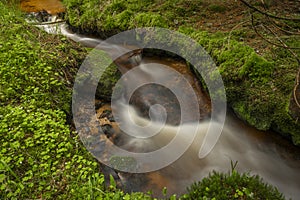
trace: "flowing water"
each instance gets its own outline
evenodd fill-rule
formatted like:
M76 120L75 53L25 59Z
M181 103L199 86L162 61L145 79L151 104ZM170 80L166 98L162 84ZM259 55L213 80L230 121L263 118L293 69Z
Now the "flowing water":
M227 116L225 125L221 136L211 153L206 157L202 159L198 158L199 147L207 130L209 122L200 122L200 129L191 147L184 153L182 157L169 166L162 169L154 173L150 173L147 175L150 182L149 186L143 189L155 189L158 195L163 186L167 186L170 194L175 193L180 194L184 192L186 187L192 183L205 177L214 170L216 171L229 172L231 169L231 163L238 162L236 169L240 172L250 172L250 174L259 174L265 181L278 187L279 191L283 192L286 197L298 198L300 194L300 175L299 171L300 167L299 148L290 148L289 150L294 150L298 152L288 152L279 142L286 142L282 138L279 140L274 139L274 133L258 131L248 126L238 119L230 112ZM158 135L149 139L134 139L130 138L123 142L123 148L138 152L149 151L165 145L174 137L178 130L184 126L197 126L199 123L182 124L181 127L173 126L167 126L162 129ZM131 118L135 118L138 123L144 125L140 121L139 116L133 111ZM127 117L123 123L130 127L132 124ZM189 134L183 134L181 139L183 142L188 139ZM124 177L125 181L130 181L134 182L135 178ZM158 129L154 125L147 130L151 132ZM170 151L169 157L173 154L176 149ZM132 182L130 186L138 188ZM217 121L213 125L218 126ZM127 112L125 108L122 112Z
M127 191L141 191L153 190L155 195L159 195L165 185L168 189L168 194L178 193L179 194L183 193L190 184L206 176L213 170L227 172L231 171L231 163L237 161L237 170L241 172L250 172L250 174L258 174L267 182L275 186L289 198L297 199L300 195L300 149L294 146L288 141L277 134L272 132L262 132L250 127L229 111L227 114L226 122L221 136L213 150L208 156L202 159L198 159L198 154L199 148L208 125L206 121L186 123L179 126L196 126L200 124L200 128L195 141L187 151L176 161L170 165L160 170L144 174L139 174L117 173ZM123 137L120 144L124 149L130 149L138 152L149 151L167 144L175 135L179 127L178 125L168 125L157 135L149 139L136 139L129 137ZM96 47L102 40L73 33L67 30L66 25L62 23L55 26L51 25L41 25L44 29L50 33L60 33L88 47ZM139 123L147 123L146 119L142 118L134 111L138 108L133 108L131 114L132 118ZM121 98L118 103L124 107L119 107L119 112L121 115L130 107ZM150 72L148 68L141 72L144 78L145 73L149 79L155 79L157 74ZM164 65L173 66L177 61L165 59L163 61ZM107 44L105 50L114 51L120 51L114 46ZM157 58L148 58L148 62L157 63L162 62ZM131 124L126 117L123 119L128 129L132 129ZM161 124L155 123L149 127L149 132ZM182 141L189 137L188 135L183 135ZM138 95L147 95L147 93ZM219 122L213 122L217 125Z
M156 150L168 144L178 133L180 128L187 130L191 127L197 127L199 124L199 129L193 143L183 155L176 161L170 165L158 171L146 174L146 178L142 175L137 175L134 177L127 176L121 173L119 175L132 189L142 187L134 184L138 178L148 181L147 186L142 188L142 190L152 189L157 196L163 187L167 186L169 194L175 193L180 194L184 192L186 187L192 183L205 177L214 170L216 171L229 172L231 169L231 163L238 163L236 169L240 172L248 172L253 175L258 174L267 182L275 186L289 198L297 199L300 194L300 159L299 148L295 147L283 138L271 132L262 132L250 127L237 118L232 112L228 112L222 134L219 139L216 145L207 157L199 160L198 153L209 124L206 119L199 122L187 122L180 125L181 126L168 125L160 129L161 124L157 123L147 126L147 130L143 131L138 131L137 135L143 137L142 133L148 135L158 130L159 134L147 139L134 138L120 135L123 140L120 146L125 149L136 152L146 152ZM124 115L120 123L126 126L124 130L135 132L135 124L142 126L149 124L145 118L141 118L141 105L132 108L131 117L128 117L128 109L132 107L128 105L124 99L118 97L118 112L121 112L120 116ZM142 70L134 77L148 77L151 81L162 76L168 79L168 75L154 70L149 70L162 61L155 59L148 58L147 62L151 62L151 66L145 67L141 67ZM188 130L178 137L181 137L175 149L170 149L168 156L172 156L181 145L191 137ZM166 92L154 92L152 101L148 100L145 104L157 105L159 96L160 95L166 96ZM142 89L139 93L140 98L149 94L148 90ZM162 62L167 66L173 66L176 61L172 60L167 61ZM160 118L160 112L154 112L151 119ZM215 121L211 126L220 126L219 122ZM177 113L167 113L173 115ZM142 61L141 65L145 65ZM152 106L145 106L148 108Z

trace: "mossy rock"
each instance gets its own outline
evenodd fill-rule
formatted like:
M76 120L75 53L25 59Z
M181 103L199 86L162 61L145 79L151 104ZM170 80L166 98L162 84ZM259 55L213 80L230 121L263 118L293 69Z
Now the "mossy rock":
M111 99L112 93L116 83L121 77L121 72L120 72L115 64L111 64L110 66L106 68L103 74L100 79L97 87L96 94L95 93L96 98L103 99L107 101L110 101Z
M258 176L252 176L247 173L241 174L234 171L230 174L227 174L215 172L209 175L209 177L203 179L202 181L194 183L191 187L188 188L188 194L183 195L181 199L212 199L216 200L221 199L254 199L274 199L281 200L285 199L283 195L274 187L263 182L263 180Z
M298 63L289 57L292 56L285 50L274 49L272 54L276 55L276 57L268 56L268 59L258 55L252 48L234 40L224 43L228 36L224 33L209 34L202 31L198 31L188 27L181 27L180 31L190 36L199 42L210 54L214 59L219 68L221 74L225 85L228 103L233 109L238 116L249 124L260 130L267 130L272 129L292 140L294 144L300 145L300 122L292 118L288 109L291 93L293 91L296 74L298 70Z

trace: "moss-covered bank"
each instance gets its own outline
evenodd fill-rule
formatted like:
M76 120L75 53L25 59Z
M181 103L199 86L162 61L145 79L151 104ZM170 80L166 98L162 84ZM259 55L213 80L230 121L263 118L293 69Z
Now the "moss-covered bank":
M187 1L183 0L169 1L146 1L134 0L102 1L100 2L96 0L83 2L75 0L64 0L67 9L66 18L68 22L75 30L98 34L100 37L105 38L118 32L138 27L154 26L159 27L165 27L179 31L191 37L200 43L210 54L215 60L218 65L226 87L228 102L236 113L240 117L251 125L261 130L266 130L273 129L285 136L289 137L296 145L300 145L300 123L291 117L289 113L289 106L290 98L298 68L299 67L296 61L287 50L272 47L264 57L258 55L254 49L236 40L243 37L246 33L242 31L237 30L230 33L220 33L210 34L200 30L194 29L195 17L199 13L203 13L202 10L209 6L206 1ZM297 38L291 37L288 42L294 46L300 45Z

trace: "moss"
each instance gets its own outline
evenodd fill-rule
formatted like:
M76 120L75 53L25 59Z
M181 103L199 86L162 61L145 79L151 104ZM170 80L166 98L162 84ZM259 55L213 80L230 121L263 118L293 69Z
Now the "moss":
M255 82L260 82L260 84L264 84L271 80L271 76L273 73L274 66L273 63L269 62L265 59L259 56L254 52L251 52L251 54L247 56L249 56L249 57L242 66L239 72L239 76L241 76L241 78L249 77L251 79Z
M208 9L213 12L224 13L226 11L226 7L225 6L212 4L212 5L209 6Z
M251 176L247 173L243 174L240 174L234 171L230 174L225 174L214 172L200 182L195 183L188 189L189 193L182 196L182 199L244 199L284 199L284 196L275 188L263 182L263 180L257 176Z
M96 92L96 97L102 99L109 101L112 95L112 90L115 86L115 85L120 78L121 77L121 73L120 72L115 64L111 64L104 72L99 81Z
M270 129L272 120L269 115L266 115L266 109L264 110L252 110L254 109L250 107L252 106L247 105L247 102L237 101L239 102L234 102L232 105L232 107L235 112L239 117L247 122L251 125L255 127L260 130L266 130ZM262 114L258 116L260 117L255 117L259 115L257 114Z
M112 156L109 161L113 168L122 171L132 171L136 170L137 166L137 162L134 157L120 156Z
M143 10L152 4L152 1L131 0L129 1L122 0L112 1L114 2L109 1L100 5L99 4L98 0L88 1L84 2L83 4L78 2L77 0L65 0L64 3L68 11L65 16L65 17L70 25L84 32L98 33L102 37L107 37L119 32L132 28L143 26L159 26L164 24L164 19L160 15L154 14L144 13Z
M256 54L252 48L234 40L228 40L228 36L224 33L208 34L207 32L199 31L186 27L181 27L179 30L195 39L207 50L217 63L225 85L228 103L231 105L239 117L258 129L263 130L273 129L281 133L282 135L290 137L295 144L299 144L300 128L300 124L291 118L287 106L289 103L291 94L294 84L295 76L297 72L298 68L297 62L292 59L288 51L283 49L273 49L265 58Z
M136 15L133 20L133 25L135 26L131 26L131 28L142 27L153 27L157 26L158 27L162 27L167 28L168 26L166 21L161 15L154 13L140 13Z

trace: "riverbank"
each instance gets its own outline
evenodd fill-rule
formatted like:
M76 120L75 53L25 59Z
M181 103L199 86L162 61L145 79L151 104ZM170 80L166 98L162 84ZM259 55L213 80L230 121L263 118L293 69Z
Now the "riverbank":
M242 2L224 2L216 1L212 3L205 1L189 1L179 0L172 3L168 1L163 2L157 1L137 2L133 0L128 2L124 1L113 2L107 1L99 6L97 1L90 1L83 4L79 4L71 0L63 0L67 10L65 18L75 31L95 34L102 38L106 38L119 32L138 27L154 26L168 28L184 33L199 42L214 59L220 70L226 88L228 103L237 115L251 125L260 130L274 130L288 138L296 145L300 145L300 122L289 114L294 111L289 109L290 102L295 83L296 75L299 69L299 64L288 49L269 44L258 36L251 26L251 16L247 15L248 9ZM300 47L298 35L290 35L281 38L289 46ZM282 16L289 14L291 18L299 18L295 5L291 5L289 10L281 12ZM270 3L268 11L272 12L281 6L277 4ZM288 24L295 29L299 28L297 24L292 22ZM300 56L299 50L293 49L296 55ZM257 13L254 17L261 19L261 15ZM258 8L262 5L257 4Z

